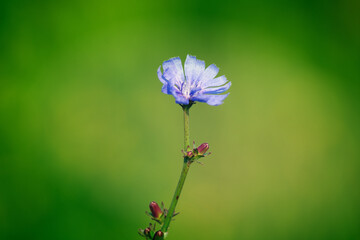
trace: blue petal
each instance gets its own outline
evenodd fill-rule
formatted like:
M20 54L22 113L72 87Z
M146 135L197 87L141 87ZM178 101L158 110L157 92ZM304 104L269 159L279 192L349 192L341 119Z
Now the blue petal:
M226 91L230 88L231 84L231 82L229 82L223 86L212 88L208 88L202 91L205 94L217 94L222 93Z
M199 94L196 96L191 98L192 101L205 102L210 105L216 106L222 104L224 99L230 94L228 92L227 94L221 95L215 95Z
M193 95L190 99L193 101L202 102L207 102L211 96L212 95L198 94L194 96Z
M219 71L219 69L220 68L216 67L213 63L206 68L204 72L202 72L202 73L197 81L198 86L200 84L206 83L205 82L210 80L214 78L215 78Z
M183 68L181 63L181 59L179 57L175 57L163 62L163 66L164 72L163 77L169 81L170 81L179 86L184 82L184 75Z
M190 84L189 86L196 82L200 75L205 69L205 62L201 60L196 59L196 57L195 56L187 55L187 57L185 63L185 70L186 82L187 80Z
M175 98L175 102L178 104L188 105L189 103L189 99L187 99L182 95L173 95Z
M160 65L157 71L158 77L160 81L164 84L166 83L166 80L164 80L161 70L161 66Z
M196 95L197 93L198 92L199 92L203 89L199 87L194 87L191 89L190 96Z
M228 92L227 94L221 95L211 95L211 96L207 102L207 104L214 106L221 105L226 97L230 94Z
M214 87L220 86L224 85L227 81L226 77L225 76L221 76L217 78L216 78L203 82L201 87L203 88Z
M161 70L161 66L160 66L157 71L158 77L159 79L163 84L161 91L165 94L170 94L170 92L168 90L168 85L169 85L167 80L163 77Z
M171 94L168 89L169 89L169 84L165 83L162 88L162 90L161 88L162 93L167 94Z

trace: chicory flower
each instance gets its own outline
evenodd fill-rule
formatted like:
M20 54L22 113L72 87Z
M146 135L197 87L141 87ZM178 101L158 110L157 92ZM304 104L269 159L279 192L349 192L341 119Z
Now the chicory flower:
M162 63L163 71L162 73L160 65L157 72L159 80L163 83L162 92L166 94L173 95L177 104L186 105L196 102L203 102L214 106L222 104L224 99L230 94L217 95L223 93L229 89L232 82L228 82L225 76L222 76L215 78L219 71L219 68L212 64L205 69L205 62L196 58L195 56L187 55L184 67L185 71L185 76L181 60L179 57L172 58Z

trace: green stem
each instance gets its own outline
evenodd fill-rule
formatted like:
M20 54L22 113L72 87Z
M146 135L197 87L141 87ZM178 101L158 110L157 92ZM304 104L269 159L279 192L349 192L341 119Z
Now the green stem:
M189 123L189 110L191 106L192 105L185 105L187 106L183 106L184 116L184 148L183 148L185 153L186 152L188 147L190 144L190 139L189 141L190 136Z
M190 167L191 162L184 161L183 166L179 180L178 184L175 191L167 216L161 229L162 232L167 232L169 226L174 213L175 213L175 209L177 204L187 175ZM184 151L186 154L187 148L190 144L190 139L189 141L190 136L189 125L189 110L191 106L192 105L185 105L183 106L184 116Z

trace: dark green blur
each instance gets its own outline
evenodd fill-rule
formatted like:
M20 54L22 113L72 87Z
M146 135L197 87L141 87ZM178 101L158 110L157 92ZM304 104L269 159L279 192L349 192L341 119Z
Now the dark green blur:
M228 1L80 1L13 1L0 2L0 240L67 240L140 239L136 229L146 227L149 219L144 213L150 201L164 202L168 207L182 167L183 122L181 108L174 103L173 97L162 94L156 71L159 65L170 57L179 56L184 60L188 52L206 61L207 66L214 62L233 84L224 105L216 107L200 104L193 105L190 114L191 140L209 143L212 154L203 160L204 166L193 164L177 209L180 213L170 227L169 240L192 239L300 240L309 239L360 239L360 10L359 0L331 1Z

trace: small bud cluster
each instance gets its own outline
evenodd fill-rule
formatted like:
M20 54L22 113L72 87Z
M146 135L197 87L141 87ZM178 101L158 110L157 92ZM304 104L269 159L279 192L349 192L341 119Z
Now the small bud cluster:
M139 229L138 234L147 239L156 239L154 238L155 234L155 225L154 225L150 223L148 228L143 229Z
M156 224L156 223L160 224L160 229L169 211L165 208L163 202L161 208L156 202L152 201L149 205L150 213L146 211L146 214L151 217L150 218L156 222L154 225L150 223L148 228L143 229L139 229L139 234L147 239L154 240L158 240L163 239L166 237L166 233L165 233L160 230L156 231ZM179 213L174 213L173 216L177 215Z
M184 154L184 158L186 162L191 163L198 160L198 159L206 156L212 153L207 153L208 149L209 149L209 145L208 143L204 143L200 145L200 146L196 148L195 146L195 142L193 143L194 147L191 151L191 149L189 145L185 154L184 150L183 152Z
M149 205L150 212L145 213L156 223L152 224L150 223L148 227L144 229L139 229L139 234L143 237L149 240L162 240L166 238L167 232L163 232L160 230L164 223L165 218L168 214L168 210L164 206L163 201L160 206L156 202L152 201ZM192 150L189 145L186 152L183 151L184 155L184 161L189 164L197 160L201 158L211 154L206 152L209 150L209 143L204 143L199 146L196 149L194 141L194 147ZM176 216L179 213L173 213L172 217ZM159 227L155 227L157 223Z

